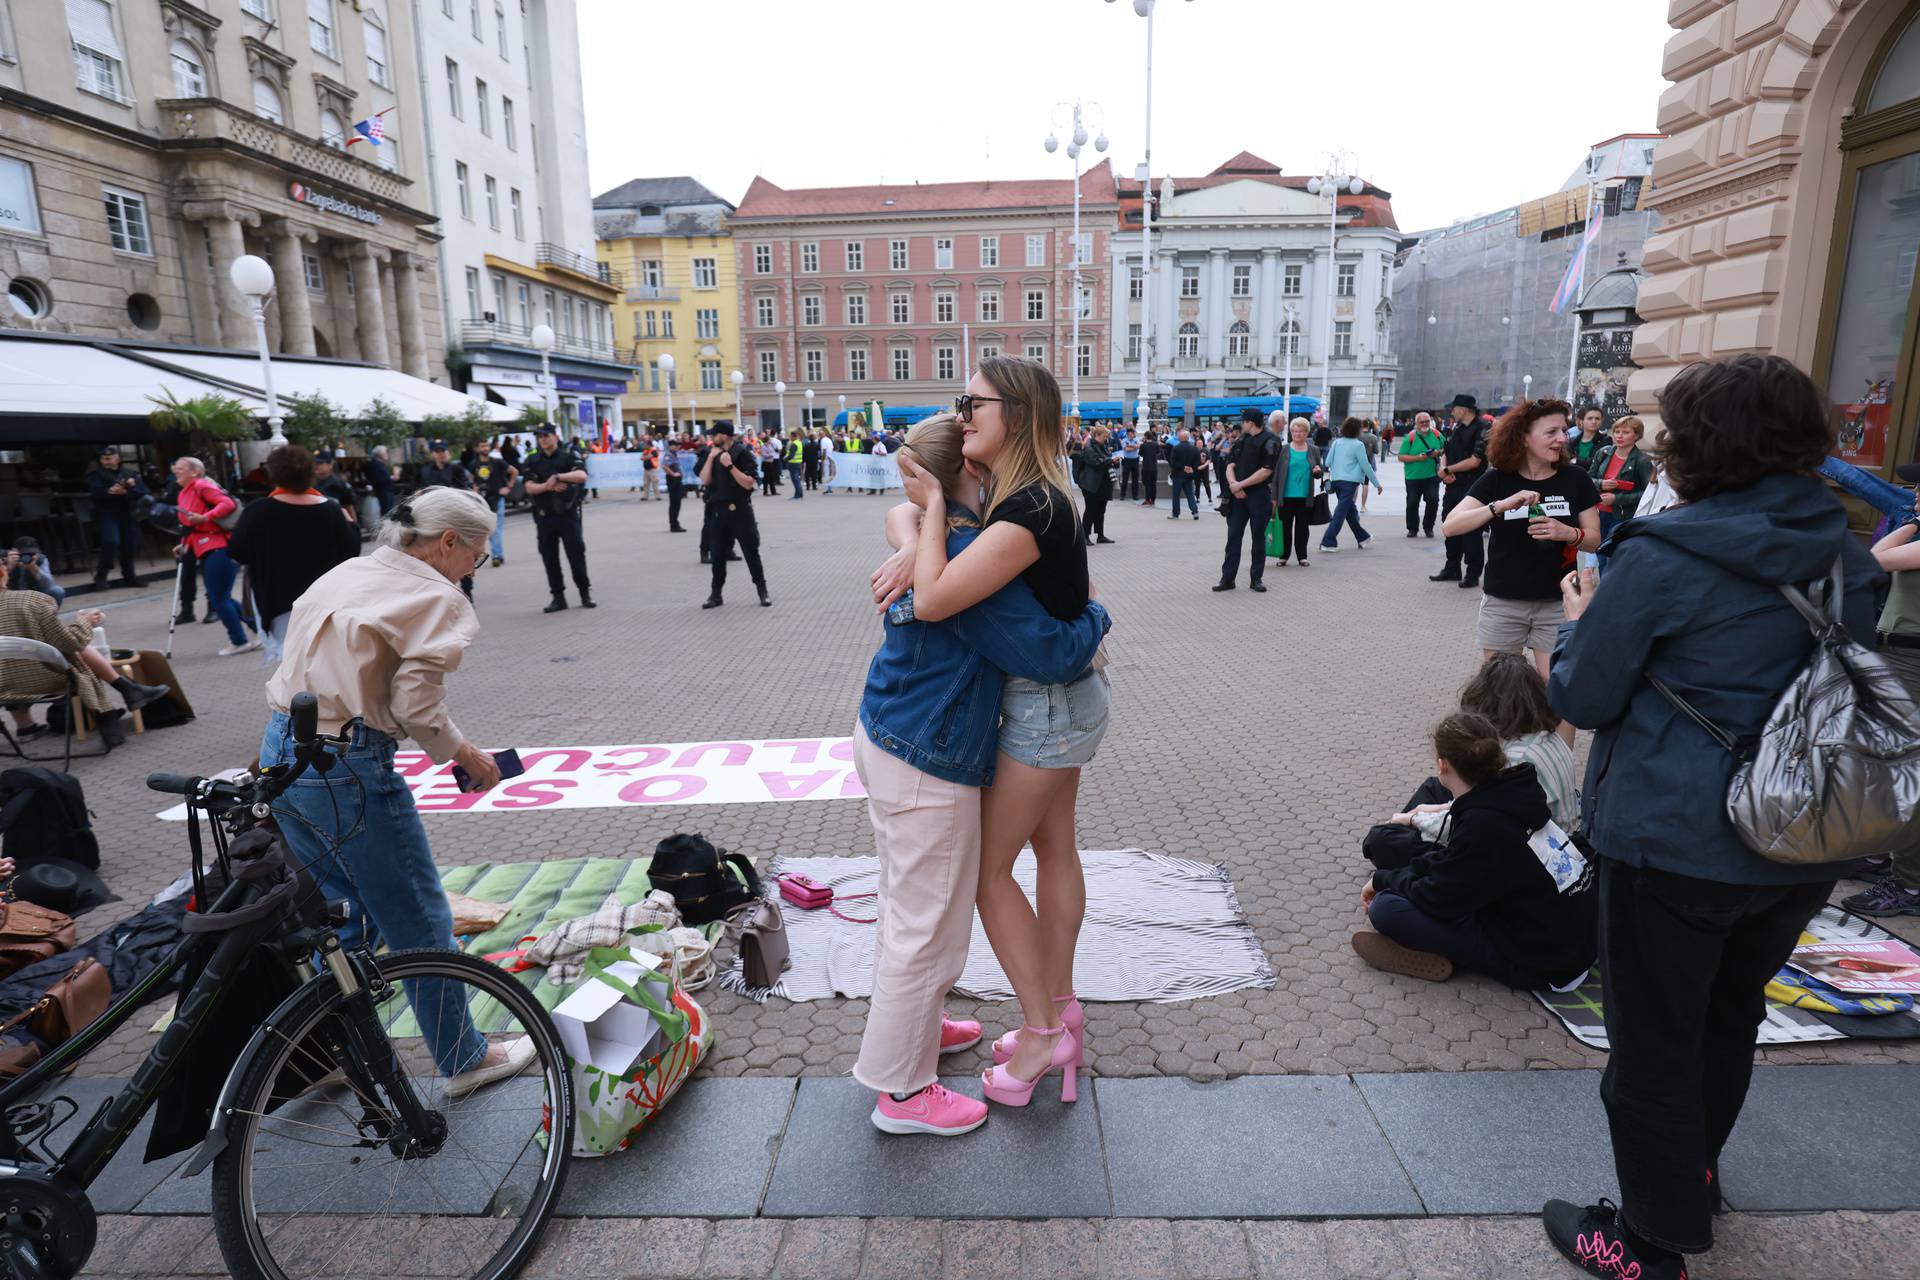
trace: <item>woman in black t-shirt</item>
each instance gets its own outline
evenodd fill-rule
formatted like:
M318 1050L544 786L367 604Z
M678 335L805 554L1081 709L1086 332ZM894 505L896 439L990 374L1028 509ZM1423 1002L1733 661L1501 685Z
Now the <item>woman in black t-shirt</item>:
M1568 465L1567 427L1571 408L1564 400L1521 400L1494 424L1487 439L1487 469L1443 522L1443 536L1477 535L1480 529L1491 524L1479 621L1479 637L1484 657L1529 649L1544 680L1561 621L1560 580L1575 564L1577 551L1595 551L1600 542L1599 493L1585 469Z
M1073 992L1072 961L1086 902L1074 825L1080 769L1091 761L1107 726L1110 688L1098 663L1067 685L1044 686L1009 675L1002 697L1001 733L993 783L983 794L978 909L990 942L1019 999L1026 1026L995 1043L995 1067L983 1075L984 1096L1003 1105L1025 1106L1041 1076L1061 1069L1063 1101L1073 1101L1075 1076L1084 1055L1084 1016ZM1092 594L1083 537L1062 460L1066 445L1058 383L1039 363L998 356L985 359L958 404L967 461L989 474L982 534L949 564L943 538L921 537L917 545L913 586L916 617L927 622L951 616L1021 577L1051 615L1068 621L1080 614ZM926 528L944 526L944 495L938 482L907 460L900 466L908 497L923 509ZM1014 860L1029 841L1037 858L1037 912L1012 877Z

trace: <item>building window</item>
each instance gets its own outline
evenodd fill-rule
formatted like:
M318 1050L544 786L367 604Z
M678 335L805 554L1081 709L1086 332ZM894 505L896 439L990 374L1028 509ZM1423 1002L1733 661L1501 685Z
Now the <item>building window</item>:
M845 257L845 269L849 272L862 272L864 268L864 249L863 242L857 241L849 241L844 245Z
M482 319L482 304L480 271L476 268L467 268L465 272L465 281L470 320L477 322Z
M823 323L823 308L821 295L816 294L807 294L802 297L802 325L816 327Z
M1000 347L996 344L983 344L980 348L980 357L982 361L998 357L1001 353Z
M936 323L950 324L955 322L957 310L955 293L951 291L942 291L934 293L934 319Z
M759 380L763 383L772 383L778 381L778 353L774 351L762 351L758 354L759 366Z
M484 39L482 31L480 0L470 0L470 28L472 36L477 42Z
M332 0L308 0L308 22L309 42L312 49L330 59L338 59L333 26Z
M1083 232L1078 235L1076 265L1086 265L1092 263L1095 233L1091 232Z
M102 186L111 246L116 251L149 256L152 252L144 197L130 191L108 186Z
M303 272L306 286L311 292L325 293L325 277L322 264L317 255L302 253Z
M1383 299L1390 295L1391 263L1384 260L1381 265L1380 276L1380 294Z
M815 382L824 380L824 352L818 349L810 349L804 352L804 361L805 375L808 381Z
M256 78L252 84L254 110L257 115L277 125L284 123L284 109L278 88L264 78Z
M912 378L912 353L910 348L899 347L893 349L891 354L892 364L892 380L897 381L906 381Z
M1046 347L1044 343L1030 343L1025 346L1025 359L1043 364L1046 362Z
M1303 291L1304 264L1289 264L1284 267L1282 292L1284 296L1295 297L1300 296Z
M329 109L322 109L320 116L320 141L326 147L339 151L344 151L346 146L346 127L341 117Z
M562 313L563 317L562 332L565 337L572 338L575 334L575 301L572 295L564 295L562 299Z
M999 264L999 236L981 236L980 240L979 265L983 268L997 268Z
M1354 297L1356 292L1357 263L1344 263L1337 266L1336 295L1342 297Z
M555 320L554 294L551 289L542 290L543 322L550 327L554 326Z
M173 89L175 98L194 98L206 96L207 88L204 66L200 53L193 45L184 40L174 40L170 47Z
M864 326L867 322L866 309L866 298L864 294L856 293L846 295L846 323L851 326Z
M998 290L990 289L981 289L978 296L979 319L983 322L998 322L1000 318L1000 295Z
M1230 296L1236 298L1247 298L1252 296L1252 283L1253 267L1249 264L1235 264L1232 269Z
M773 269L772 246L764 244L754 245L753 252L755 273L762 275L771 274Z
M456 119L463 119L460 69L455 59L447 58L445 62L447 88L450 114Z
M1384 307L1376 317L1375 345L1377 353L1386 354L1389 349L1389 316Z
M455 161L455 181L458 206L461 216L471 219L472 212L468 166L463 162Z
M890 294L890 322L895 325L911 324L911 294L904 292L895 292Z
M662 285L663 273L662 262L658 260L644 260L641 265L642 282L645 287L658 288Z
M389 172L398 172L399 140L390 133L384 133L381 145L375 149L374 162L381 168Z
M1199 357L1200 336L1197 324L1187 321L1180 326L1177 336L1177 357L1191 359Z
M758 297L756 301L756 327L769 328L776 324L776 315L775 300L771 297Z
M1129 275L1128 296L1130 300L1142 300L1144 291L1144 270L1140 267L1134 266L1129 268Z
M496 318L502 323L511 323L510 299L507 290L506 278L497 272L491 275L492 294L498 314Z
M479 129L483 136L491 136L491 118L489 94L487 82L483 79L476 78L475 87L476 116Z
M385 29L370 18L363 19L363 35L369 80L376 85L383 87L392 87L389 76L387 42Z
M698 308L696 312L696 337L700 339L718 339L720 335L720 313L718 308Z
M819 273L819 247L817 242L805 242L800 247L800 269L802 273L810 274Z
M497 50L500 57L504 60L510 62L510 56L507 19L505 9L503 5L496 3L495 8L495 19Z
M721 362L712 360L701 360L699 390L719 392L722 388Z
M908 241L903 239L890 240L890 270L903 271L908 269Z
M516 239L524 240L524 211L521 191L517 188L510 188L509 195L509 201L514 235Z
M953 268L954 252L954 241L950 238L937 238L935 242L935 269L948 270Z
M655 310L648 310L636 316L636 332L641 332L643 322L644 326L643 336L650 339L656 337L657 316Z
M1235 321L1229 328L1227 340L1227 355L1241 357L1248 356L1250 349L1250 333L1248 325L1243 321Z
M1026 252L1025 262L1027 266L1040 266L1046 264L1046 237L1042 235L1028 235L1025 242Z
M1030 288L1025 291L1025 317L1028 322L1044 321L1046 317L1046 290L1038 288Z
M847 353L847 376L849 381L862 382L868 379L868 352L863 348L852 348Z
M273 11L269 0L241 0L241 7L243 11L257 18L267 21L271 21L273 17Z
M1077 349L1076 366L1078 377L1093 377L1093 345L1083 343Z
M496 231L500 229L498 191L496 179L491 175L486 175L484 179L484 185L487 207L488 221L490 228Z
M502 112L502 128L507 147L511 151L517 151L517 135L513 99L503 96L501 100Z
M936 379L943 381L950 381L956 377L956 349L950 345L935 346L934 352L936 373Z
M1334 324L1333 347L1332 354L1336 357L1349 357L1353 355L1353 322L1340 321Z
M674 312L670 310L663 310L660 314L661 327L660 336L664 339L671 339L675 337Z
M1079 289L1078 306L1078 319L1091 319L1094 315L1094 290L1089 286L1083 286Z
M717 261L714 257L692 259L693 285L695 289L717 289Z
M1129 325L1126 352L1126 358L1129 362L1138 363L1142 356L1142 326L1137 324Z
M1200 268L1196 266L1184 266L1180 268L1181 274L1179 297L1184 298L1198 298L1200 294Z

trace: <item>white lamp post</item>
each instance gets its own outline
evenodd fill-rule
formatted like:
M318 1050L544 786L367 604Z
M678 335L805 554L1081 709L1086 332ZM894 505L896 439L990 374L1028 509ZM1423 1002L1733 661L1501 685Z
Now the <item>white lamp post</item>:
M1333 354L1333 311L1337 272L1335 257L1338 219L1338 196L1343 188L1351 194L1360 195L1365 189L1364 181L1343 171L1347 166L1349 158L1341 152L1329 156L1328 173L1310 179L1306 187L1311 195L1327 194L1330 202L1329 227L1329 256L1327 269L1325 319L1323 338L1326 354L1323 366L1322 401L1331 423L1330 373Z
M674 380L673 376L676 366L676 359L670 352L659 356L658 365L665 380L666 389L669 439L676 435L673 401Z
M787 384L782 380L776 380L775 386L780 422L780 429L783 435L789 432L789 425L785 417L784 398Z
M812 429L811 416L815 391L809 386L804 393L806 404L804 428Z
M1089 136L1083 121L1085 108L1090 107L1104 120L1104 110L1096 103L1084 103L1077 98L1070 106L1072 129L1066 151L1073 164L1074 183L1073 200L1071 296L1072 314L1071 340L1072 384L1070 415L1077 419L1080 413L1079 326L1081 309L1082 263L1080 228L1081 184L1081 156ZM1097 152L1104 153L1110 144L1102 129L1092 142ZM1054 108L1053 121L1057 129L1062 123L1061 118L1070 105L1062 101ZM1048 154L1056 152L1060 144L1057 136L1050 133L1043 145Z
M1287 303L1283 309L1286 327L1283 331L1283 340L1286 346L1285 375L1283 385L1284 415L1290 423L1292 417L1291 400L1291 383L1294 348L1297 335L1297 318L1298 310L1295 304Z
M232 284L250 303L262 373L262 379L271 444L277 447L288 443L283 430L283 421L274 387L265 325L264 302L273 291L275 282L271 267L265 260L253 255L242 255L232 262L229 273Z
M743 414L741 400L741 388L744 381L744 373L736 368L730 375L730 381L734 391L736 407L735 420L736 432L743 427Z
M843 416L846 412L847 400L847 396L841 393L838 398L840 412Z
M543 390L543 403L548 424L554 426L555 407L553 382L550 370L550 353L555 341L555 333L551 326L543 323L534 327L529 338L540 354Z
M698 434L699 429L699 425L697 417L697 398L689 397L689 419L691 428Z

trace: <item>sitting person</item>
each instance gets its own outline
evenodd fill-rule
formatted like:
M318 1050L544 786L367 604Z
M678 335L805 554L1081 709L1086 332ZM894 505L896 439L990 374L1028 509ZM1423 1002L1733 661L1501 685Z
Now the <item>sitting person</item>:
M1550 823L1548 804L1532 764L1507 765L1500 734L1484 716L1462 712L1446 717L1433 733L1438 779L1455 797L1445 826L1443 846L1419 855L1403 868L1376 871L1362 891L1361 902L1375 931L1353 934L1352 948L1374 969L1443 982L1458 965L1521 989L1568 989L1583 979L1597 951L1597 902L1588 861L1569 845L1552 846L1534 836Z
M58 649L72 664L81 701L98 722L103 742L110 748L121 744L126 736L122 710L114 707L107 695L108 685L121 695L127 710L137 710L170 693L168 685L142 685L118 673L107 658L88 647L92 631L104 618L98 610L83 610L72 625L60 623L52 597L35 590L14 590L0 576L0 635L36 640ZM29 704L11 700L62 694L67 690L67 673L47 664L30 660L0 660L0 702L13 717L16 738L30 738L49 732L48 726L32 721Z

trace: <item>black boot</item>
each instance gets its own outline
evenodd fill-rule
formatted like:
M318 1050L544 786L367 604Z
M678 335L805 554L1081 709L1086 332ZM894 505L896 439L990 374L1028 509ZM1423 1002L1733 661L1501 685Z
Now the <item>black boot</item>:
M700 606L704 609L711 609L721 607L723 603L722 595L717 590Z
M762 607L769 607L773 604L767 589L763 584L757 587L759 602Z
M189 624L194 621L193 612L191 606L181 608L175 619L176 624Z
M100 714L97 718L98 729L103 743L110 749L123 745L127 737L124 712L116 710Z
M122 676L115 679L110 685L121 695L127 711L136 711L170 694L171 688L166 685L148 685L135 682L128 677Z
M1442 572L1429 576L1428 581L1439 582L1460 581L1461 576L1458 570L1447 569L1443 568Z
M581 599L581 607L585 609L593 609L597 607L596 602L592 599L589 588L583 586L579 588L579 592Z
M555 594L549 604L543 609L543 613L554 613L566 610L569 606L563 594Z
M702 551L700 554L700 563L704 565L710 564L710 556L708 552Z

